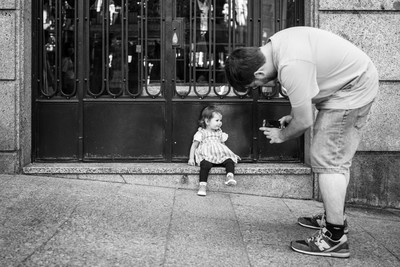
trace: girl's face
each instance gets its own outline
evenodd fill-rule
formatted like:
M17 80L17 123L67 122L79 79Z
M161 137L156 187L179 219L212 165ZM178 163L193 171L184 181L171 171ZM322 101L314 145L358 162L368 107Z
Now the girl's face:
M219 113L215 113L214 111L213 116L210 120L206 119L205 121L206 123L207 129L216 131L220 129L222 125L222 115Z

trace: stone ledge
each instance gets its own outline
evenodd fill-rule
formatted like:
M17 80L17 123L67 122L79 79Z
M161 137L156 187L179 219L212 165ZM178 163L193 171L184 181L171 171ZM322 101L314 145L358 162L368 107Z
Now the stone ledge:
M33 163L26 166L22 169L24 174L198 174L199 168L200 167L190 166L185 163L157 163L151 162L153 163ZM301 163L275 163L277 164L267 163L263 164L239 163L235 169L235 173L239 175L276 174L289 175L311 175L311 168ZM210 174L222 174L225 172L223 168L212 168Z

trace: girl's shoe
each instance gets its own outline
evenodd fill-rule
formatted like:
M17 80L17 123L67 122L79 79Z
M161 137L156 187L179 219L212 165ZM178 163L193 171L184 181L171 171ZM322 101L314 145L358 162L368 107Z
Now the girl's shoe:
M235 179L234 180L234 176L233 173L228 173L227 176L227 180L225 181L225 185L231 186L235 186L237 183Z
M200 182L199 185L199 189L197 195L200 196L206 196L206 192L207 184L206 182Z

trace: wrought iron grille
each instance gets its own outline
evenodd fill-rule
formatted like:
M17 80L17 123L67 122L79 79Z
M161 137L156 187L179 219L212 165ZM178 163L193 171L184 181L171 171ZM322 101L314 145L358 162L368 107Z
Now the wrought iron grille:
M224 62L232 49L239 46L262 45L275 32L284 28L303 24L303 1L256 1L252 4L245 0L212 0L172 1L175 10L173 15L175 24L172 36L167 30L165 8L167 1L147 0L96 0L84 1L84 5L75 0L39 0L38 5L38 27L37 32L40 36L38 70L38 80L39 97L50 98L57 97L72 98L76 97L78 88L84 91L84 97L100 98L105 97L117 98L121 97L140 98L147 97L154 98L165 97L165 84L168 78L173 82L174 97L182 98L193 97L201 98L212 97L224 98L229 97L245 98L252 97L252 92L240 93L227 85L223 70ZM265 87L260 89L260 96L267 98L279 98L285 96L277 88ZM166 65L166 53L172 53L175 59L174 66ZM172 38L173 50L167 51L162 45ZM174 71L174 77L167 77L165 71L171 67Z

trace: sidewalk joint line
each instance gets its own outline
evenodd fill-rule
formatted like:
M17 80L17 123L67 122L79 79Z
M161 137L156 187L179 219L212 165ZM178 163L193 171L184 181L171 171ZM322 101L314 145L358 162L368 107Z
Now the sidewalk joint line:
M235 221L239 230L239 234L242 241L242 245L245 251L247 259L248 265L248 266L252 267L251 261L249 255L248 248L247 250L247 245L244 240L244 238L237 214L232 201L231 194L228 194L229 200L230 203L232 208L235 219Z
M171 211L169 218L169 222L166 236L166 240L164 250L164 256L162 262L162 266L165 266L166 260L167 262L168 246L170 241L171 235L172 222L173 218L174 210L176 199L176 193L178 189L175 188L174 191L172 204Z
M120 176L126 185L127 184L129 184L127 182L124 178L123 174L120 174Z
M27 261L37 252L46 246L48 242L56 236L60 231L60 230L64 224L65 224L70 220L72 216L75 212L79 204L76 204L75 206L69 215L63 222L59 224L53 234L39 246L33 250L33 252L23 259L18 266L24 265L23 264Z

